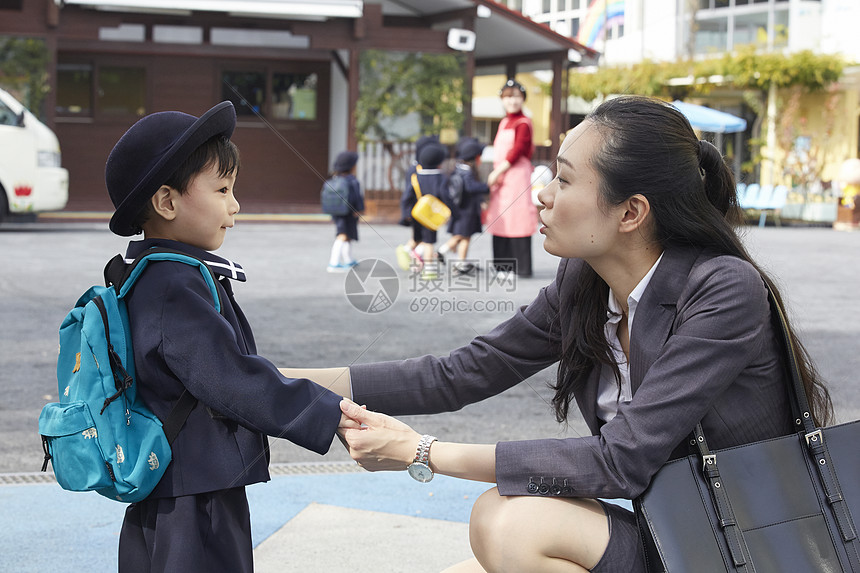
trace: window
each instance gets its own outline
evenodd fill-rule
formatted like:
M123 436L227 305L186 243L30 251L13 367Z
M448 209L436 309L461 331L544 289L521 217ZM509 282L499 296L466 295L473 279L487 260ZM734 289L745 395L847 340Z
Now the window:
M317 98L317 74L292 74L276 73L272 75L273 118L281 120L317 120L316 102Z
M18 115L10 108L4 103L0 100L0 125L5 126L18 126Z
M735 19L735 26L733 36L733 41L734 47L745 45L764 47L768 45L768 17L767 13L758 13L736 16Z
M140 117L146 114L147 89L146 84L146 71L143 67L108 65L96 66L90 63L59 62L57 66L57 82L56 115L63 117L92 117L96 115L115 117Z
M318 77L317 73L296 73L274 72L270 75L262 71L224 71L222 75L222 97L233 102L238 116L252 117L257 116L282 121L296 120L301 121L312 121L317 119Z
M81 116L88 117L92 115L92 85L93 67L89 64L64 64L60 63L57 67L57 83L56 114L63 116Z
M238 117L251 116L263 113L263 106L265 102L266 88L266 75L261 72L224 71L222 75L222 98L233 102Z
M130 67L114 67L104 66L99 68L98 77L98 96L96 107L98 113L115 116L125 116L129 115L140 117L146 114L145 98L146 90L146 74L144 68Z
M696 53L702 54L703 53L724 52L727 48L728 37L727 30L727 18L721 18L717 19L699 21L695 39L696 49Z

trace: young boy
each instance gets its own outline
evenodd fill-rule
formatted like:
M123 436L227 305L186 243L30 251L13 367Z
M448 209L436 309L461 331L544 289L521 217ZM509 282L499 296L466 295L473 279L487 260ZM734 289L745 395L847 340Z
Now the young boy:
M440 143L428 143L422 149L419 155L420 171L417 171L417 182L420 189L421 195L432 195L441 198L445 176L440 167L448 155L448 148ZM438 264L434 247L437 237L437 232L422 225L417 221L413 219L413 235L416 245L414 252L420 256L419 264L420 272L419 278L423 280L436 280L438 276ZM416 199L418 195L410 181L410 187Z
M437 252L439 257L447 257L450 252L455 252L459 259L450 266L453 275L470 274L476 270L475 265L466 260L472 235L482 231L481 217L482 204L489 193L489 187L479 179L478 171L484 146L476 138L464 137L458 141L456 148L456 165L454 171L448 178L445 186L447 198L452 212L448 227L451 237ZM461 196L459 203L455 203L449 194L454 177L458 177Z
M337 155L333 165L332 172L332 177L343 177L349 187L348 199L351 211L345 215L339 216L333 215L332 219L336 228L336 237L332 247L327 271L331 273L345 272L358 264L352 253L351 246L351 241L358 241L358 214L364 211L364 202L359 182L355 175L358 153L351 151L343 151Z
M204 259L216 277L224 311L218 312L200 270L180 262L151 262L127 298L139 394L162 421L186 388L198 401L172 446L173 458L158 486L148 498L127 508L119 540L119 572L253 571L250 519L244 486L269 480L267 435L282 437L321 454L328 450L341 417L338 396L304 379L286 379L271 362L257 355L251 328L233 296L231 280L245 281L242 267L207 251L219 249L240 208L233 191L239 164L238 150L229 139L235 126L235 110L229 101L216 105L199 118L176 111L154 113L135 123L115 145L106 163L106 184L115 209L109 228L121 237L143 232L144 240L130 242L126 258L133 259L151 247L165 247Z

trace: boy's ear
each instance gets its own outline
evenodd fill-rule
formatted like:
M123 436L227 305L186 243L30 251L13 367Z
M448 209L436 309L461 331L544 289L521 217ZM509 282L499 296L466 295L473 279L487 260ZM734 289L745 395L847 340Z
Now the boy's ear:
M151 204L154 212L165 220L172 221L176 216L176 205L174 199L177 192L170 186L162 185L151 198Z
M650 203L642 194L635 194L628 198L624 205L626 209L622 217L620 224L620 228L622 232L628 232L642 227L647 219L650 212Z

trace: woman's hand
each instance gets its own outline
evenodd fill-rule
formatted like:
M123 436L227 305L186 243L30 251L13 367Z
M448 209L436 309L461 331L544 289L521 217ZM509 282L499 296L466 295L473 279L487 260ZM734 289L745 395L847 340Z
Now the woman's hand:
M341 424L338 429L338 433L353 459L364 468L370 471L402 471L414 460L420 435L407 425L387 415L369 411L350 400L345 399L340 402L342 412L349 421Z
M492 187L498 183L501 183L501 179L504 174L511 166L511 165L507 160L502 163L496 168L488 175L487 183L489 187Z

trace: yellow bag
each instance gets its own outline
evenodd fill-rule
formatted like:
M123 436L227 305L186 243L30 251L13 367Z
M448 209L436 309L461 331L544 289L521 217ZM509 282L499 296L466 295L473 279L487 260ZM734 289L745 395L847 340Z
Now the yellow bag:
M412 217L423 226L434 231L438 230L451 217L451 211L441 200L432 195L423 195L420 190L417 174L413 173L411 179L412 186L418 199L411 212Z

